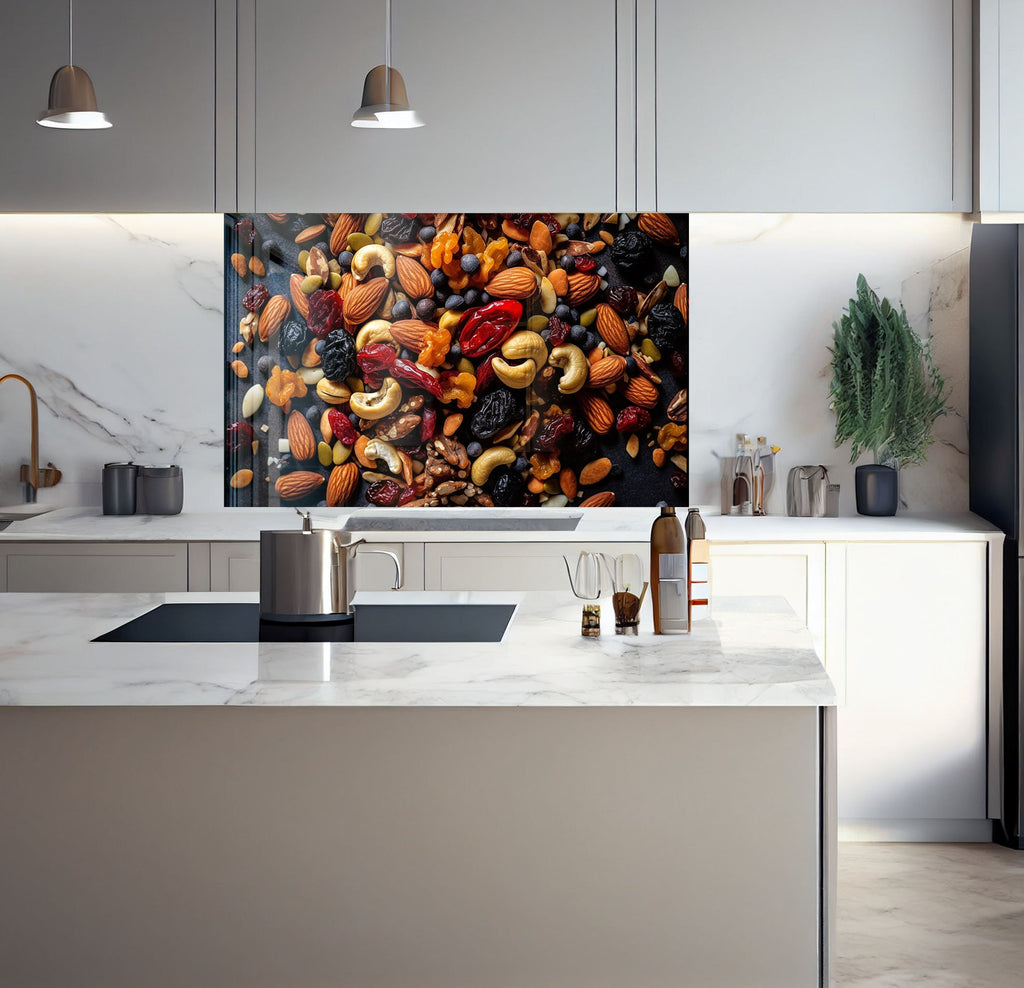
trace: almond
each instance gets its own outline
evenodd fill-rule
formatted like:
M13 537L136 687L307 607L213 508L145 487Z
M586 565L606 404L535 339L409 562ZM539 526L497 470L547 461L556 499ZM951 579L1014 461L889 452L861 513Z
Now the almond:
M683 317L684 321L688 323L688 291L686 283L682 283L677 288L674 297L673 303Z
M233 360L230 366L232 370L239 379L246 379L250 373L247 366L242 360Z
M317 239L326 231L326 225L321 223L307 227L301 231L295 238L295 244L303 244Z
M502 221L502 232L509 239L522 242L527 242L529 238L529 232L514 225L511 220L506 219Z
M291 303L282 295L275 295L268 301L261 314L258 326L258 334L261 341L266 342L274 337L291 311Z
M275 212L266 214L275 222L280 224L285 222L288 218L288 214L286 213Z
M527 268L523 267L507 268L495 275L487 284L485 289L493 298L524 300L533 296L537 290L537 276Z
M344 296L345 306L344 315L347 322L357 325L364 322L374 315L386 296L389 289L389 282L387 278L377 277L356 285Z
M590 486L600 482L606 478L611 470L612 464L610 458L603 457L590 462L581 469L579 476L579 483L584 486Z
M626 367L626 361L624 357L617 355L611 355L598 360L590 365L587 386L593 388L599 388L614 382L621 377Z
M307 344L301 356L301 366L310 368L319 367L322 362L320 354L316 352L316 344L320 341L314 337Z
M559 477L559 483L562 492L570 501L575 498L578 492L578 484L576 475L572 468L566 467L561 470Z
M601 279L598 275L577 272L567 275L568 287L568 296L570 305L577 305L591 298L599 288Z
M291 412L287 422L287 435L291 454L295 459L303 461L311 459L316 455L317 445L312 429L303 413L296 410Z
M411 299L419 299L433 295L434 289L427 271L417 259L399 254L396 258L396 269L399 282L402 288Z
M560 268L554 268L548 273L547 277L558 296L563 297L568 294L568 279L566 271Z
M232 266L240 278L246 278L249 273L246 258L240 253L235 253L231 255L230 261Z
M339 296L345 301L348 295L358 284L354 276L350 272L346 272L341 275L341 280L338 290Z
M254 255L249 260L249 268L256 277L262 277L266 275L266 269L262 260L258 257Z
M329 415L330 409L325 409L321 416L319 426L324 443L332 444L334 438Z
M644 377L633 377L628 382L624 391L624 397L631 403L651 410L657 405L660 394L657 387Z
M630 342L629 332L624 321L617 311L609 305L604 303L597 305L596 326L597 332L613 351L623 356L629 352Z
M606 507L614 505L616 498L614 493L610 491L603 491L592 495L580 503L578 507Z
M393 322L390 327L391 336L399 344L410 351L417 353L423 349L424 341L424 335L427 330L435 330L436 326L417 319L408 319Z
M252 482L253 476L253 471L249 469L240 469L233 474L229 481L229 486L234 489L239 489L247 487Z
M346 250L348 237L353 233L361 230L365 217L361 214L353 214L341 213L334 224L329 243L330 250L336 256Z
M359 472L357 464L352 462L347 462L333 468L328 481L326 499L328 507L337 507L343 505L350 499L358 484L359 478Z
M319 473L311 471L296 471L280 476L275 483L275 491L284 500L292 500L304 497L316 490L324 483L325 478Z
M639 229L658 242L676 247L679 243L679 236L675 226L669 216L663 213L642 213L638 220Z
M656 447L652 453L652 459L656 467L660 468L663 467L666 459L666 451L660 447Z
M531 227L529 238L529 245L536 250L544 252L546 254L551 251L553 244L551 234L546 224L540 220L536 220Z
M302 275L295 273L290 276L289 288L292 301L296 309L305 320L308 316L308 310L309 306L308 297L301 291L301 286L304 279Z
M606 400L595 393L585 391L578 393L577 400L587 422L593 431L599 434L606 434L611 430L614 424L615 417L610 405Z

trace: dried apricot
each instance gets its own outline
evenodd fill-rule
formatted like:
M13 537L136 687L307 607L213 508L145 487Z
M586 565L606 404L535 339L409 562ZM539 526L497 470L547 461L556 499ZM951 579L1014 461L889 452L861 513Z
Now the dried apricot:
M417 359L418 363L426 367L438 367L443 363L450 347L451 335L447 329L429 329L424 331L423 338L423 346Z
M275 406L283 407L292 397L305 397L308 388L298 374L290 370L284 370L275 365L265 388L266 396Z

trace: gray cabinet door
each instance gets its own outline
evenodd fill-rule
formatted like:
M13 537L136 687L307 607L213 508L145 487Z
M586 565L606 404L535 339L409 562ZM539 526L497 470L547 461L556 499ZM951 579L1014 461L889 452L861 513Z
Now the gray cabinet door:
M99 106L114 122L110 130L68 131L39 127L35 120L46 107L50 75L68 60L68 4L63 0L3 0L0 62L4 67L4 97L0 105L0 126L4 144L0 162L0 211L210 211L214 204L214 0L179 0L166 4L139 3L135 0L104 0L77 4L74 13L74 58L92 77Z
M186 543L13 543L5 547L0 555L6 579L7 592L53 593L158 593L186 591L188 587L188 556Z
M743 0L658 0L656 7L656 180L658 209L701 211L959 211L971 209L971 144L970 3L965 0L866 0L842 3L801 0L756 4Z
M986 212L1024 212L1024 0L979 0L977 52L978 92L978 210Z
M393 2L393 65L402 72L411 102L426 123L420 130L352 129L350 119L360 102L365 72L384 61L384 4L376 0L309 0L297 5L255 0L255 130L252 153L239 145L239 205L264 211L472 211L605 210L615 203L616 99L615 0L517 0L449 0L442 4L397 0ZM240 134L245 132L244 85L240 83ZM245 201L250 181L255 185L254 202ZM240 80L251 78L240 60Z

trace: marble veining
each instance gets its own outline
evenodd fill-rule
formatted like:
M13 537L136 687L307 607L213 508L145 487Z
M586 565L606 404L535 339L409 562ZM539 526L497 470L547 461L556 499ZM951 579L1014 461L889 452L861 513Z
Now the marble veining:
M692 636L614 636L611 605L606 601L602 637L588 640L580 637L580 603L566 594L476 592L356 596L355 605L402 598L411 601L518 602L517 610L501 643L209 644L94 643L89 640L164 602L257 599L253 594L82 595L13 594L0 596L0 618L6 633L0 652L0 696L5 705L216 705L227 704L311 706L651 706L834 705L835 692L806 630L781 600L769 611L762 600L722 599L713 619L696 623ZM641 627L650 627L649 599L641 615Z

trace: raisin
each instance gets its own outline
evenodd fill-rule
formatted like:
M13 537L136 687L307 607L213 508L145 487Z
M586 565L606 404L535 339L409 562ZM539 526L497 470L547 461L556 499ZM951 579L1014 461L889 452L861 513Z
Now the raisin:
M635 229L624 231L614 238L610 250L612 260L623 275L629 280L636 283L652 270L655 260L652 241L648 235L640 230Z
M517 507L522 505L526 484L521 474L506 467L500 467L492 472L490 480L490 493L495 505L499 507Z
M234 229L240 246L252 247L256 244L258 237L258 233L251 220L244 219L234 223Z
M235 421L228 426L226 432L226 447L228 452L233 454L249 447L255 436L252 426L243 421Z
M310 329L316 336L323 338L343 324L343 302L337 291L320 289L309 295L309 309L306 319Z
M403 489L398 499L396 506L402 506L418 498L415 488L411 486L408 486Z
M262 284L258 284L249 289L242 298L242 306L251 312L258 312L266 303L270 297L270 292L266 285Z
M688 478L687 473L679 469L675 469L671 474L670 483L675 490L681 493L687 492L688 488Z
M535 449L546 452L558 449L565 437L573 433L575 424L572 414L566 413L549 420L545 423L536 436L533 443Z
M327 335L321 357L323 371L326 378L331 381L342 382L353 374L356 368L356 348L354 338L345 329L335 329Z
M561 231L561 224L549 213L527 213L525 214L506 214L506 218L509 219L512 224L520 229L528 232L536 221L542 221L547 227L552 236L554 236Z
M401 214L392 213L384 217L379 232L384 241L394 243L407 243L416 241L420 225L416 217L408 218Z
M583 255L575 258L575 271L583 273L590 273L597 268L597 262L590 256Z
M596 436L581 416L575 422L572 439L569 447L572 453L579 459L585 459L589 457L596 444Z
M572 327L567 322L556 316L551 316L548 323L548 327L549 335L548 340L552 347L561 346L569 336Z
M685 347L686 329L682 315L676 307L670 303L663 302L652 307L647 318L648 335L654 344L664 356Z
M391 507L396 505L402 493L403 487L394 480L384 480L371 483L366 491L365 498L367 502L374 505Z
M524 406L518 393L501 386L487 393L480 398L470 426L472 434L480 440L488 439L500 432L523 415Z
M288 356L300 356L305 348L307 338L306 327L294 319L285 324L278 336L278 343L281 354Z
M686 374L686 358L681 350L677 350L672 353L670 362L672 374L678 378L685 378Z
M621 409L616 418L616 430L621 433L637 433L642 432L649 428L652 421L650 412L645 409L631 405Z
M257 360L257 368L262 376L266 378L270 376L274 363L270 355L264 354Z
M419 433L421 442L429 441L433 436L436 428L437 416L436 410L429 406L422 409L421 418L420 431Z
M622 316L636 311L638 297L635 289L627 285L617 285L610 288L607 293L608 303Z

